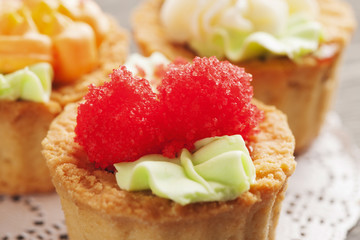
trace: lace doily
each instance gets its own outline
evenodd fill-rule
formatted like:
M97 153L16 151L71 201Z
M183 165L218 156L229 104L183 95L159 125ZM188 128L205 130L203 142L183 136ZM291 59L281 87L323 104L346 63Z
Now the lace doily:
M298 163L294 175L290 178L287 192L283 204L280 218L277 230L277 240L298 240L302 239L311 240L341 240L346 238L347 233L356 223L360 216L360 163L360 151L349 139L345 134L338 116L334 113L330 113L327 118L322 132L306 153L296 158Z
M354 226L360 215L360 163L360 152L348 138L344 132L338 117L335 113L330 113L328 117L322 132L306 153L297 157L298 164L295 173L290 179L286 197L284 201L277 231L277 240L344 240L349 229ZM47 195L19 196L12 197L0 195L0 240L37 239L68 239L63 215L58 196L54 193Z
M60 200L56 193L51 194L27 196L0 196L0 240L28 240L32 239L47 240L63 240L68 239L64 218L61 208Z

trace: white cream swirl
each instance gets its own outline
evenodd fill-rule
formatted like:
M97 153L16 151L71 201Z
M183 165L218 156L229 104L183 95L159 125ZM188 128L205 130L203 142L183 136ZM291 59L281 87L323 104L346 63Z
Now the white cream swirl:
M315 51L318 47L321 36L321 25L315 21L319 11L316 1L312 0L218 0L181 0L165 0L161 10L161 21L170 40L181 43L188 43L200 56L210 56L225 57L232 61L237 61L269 55L283 55L294 59Z
M161 76L159 74L158 70L164 70L165 66L169 65L171 61L162 54L158 52L154 52L151 56L145 57L140 54L136 53L131 54L127 59L124 65L128 68L127 69L133 73L133 75L141 77L147 79L150 83L154 92L157 92L156 87L160 84L161 80Z

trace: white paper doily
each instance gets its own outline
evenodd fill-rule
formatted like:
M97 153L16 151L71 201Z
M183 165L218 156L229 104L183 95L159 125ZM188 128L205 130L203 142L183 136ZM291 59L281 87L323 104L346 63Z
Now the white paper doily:
M60 200L56 193L51 194L24 196L0 196L0 240L31 240L35 239L42 240L63 240L68 239L64 218L61 208Z
M360 160L359 149L350 141L344 132L338 117L335 113L330 113L328 117L322 132L307 153L297 157L298 164L294 174L290 179L286 197L284 201L277 231L277 240L344 240L349 229L354 226L360 215ZM0 240L42 239L46 240L67 239L66 229L59 199L55 193L46 195L20 196L12 197L0 195Z
M334 113L330 113L327 118L325 125L320 135L305 154L297 157L297 166L294 175L290 178L287 192L283 204L280 218L277 230L277 240L342 240L346 238L347 233L356 223L360 216L360 153L358 148L351 142L346 134L345 134L338 116Z

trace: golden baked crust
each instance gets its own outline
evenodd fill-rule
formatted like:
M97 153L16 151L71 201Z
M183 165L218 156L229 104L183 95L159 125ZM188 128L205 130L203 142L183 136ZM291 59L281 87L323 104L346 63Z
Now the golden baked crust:
M157 197L148 191L130 192L119 189L116 182L114 174L103 170L95 169L92 163L88 162L86 154L80 146L74 142L77 104L69 104L63 113L58 116L51 126L47 136L43 141L43 153L47 161L53 181L60 196L65 214L70 238L77 239L204 239L273 239L281 202L284 196L288 177L294 172L296 163L293 156L294 146L294 139L287 125L285 116L273 107L269 107L257 102L255 103L265 111L265 119L260 126L260 133L252 138L249 146L252 150L251 154L256 168L257 177L249 192L243 194L234 201L199 203L182 206L170 200Z
M351 40L352 34L356 26L356 21L353 10L347 1L341 0L318 0L320 6L320 10L319 21L324 27L326 39L327 42L337 43L342 46L346 46L349 42Z
M1 148L0 153L0 193L15 194L34 192L45 192L53 190L48 169L45 163L45 160L41 154L41 141L46 136L50 123L61 110L60 105L54 102L44 103L37 103L25 101L0 101L0 133L1 131L0 144Z
M52 91L51 96L51 101L45 104L23 101L6 101L0 100L0 130L1 134L0 143L0 194L4 193L9 194L19 194L50 191L54 189L53 185L51 181L45 161L41 153L41 141L45 137L51 121L58 115L63 107L69 103L79 101L87 93L89 84L100 85L115 68L124 63L127 54L128 44L128 35L126 31L118 27L115 20L109 17L111 26L99 48L99 66L93 71L83 76L74 83L62 86L55 86Z
M344 48L348 44L355 27L355 21L353 13L350 7L346 2L339 0L318 0L320 9L319 21L323 24L326 37L325 45L333 44L337 48L330 58L320 60L312 56L306 56L301 61L296 63L285 57L281 57L262 60L258 59L233 63L244 68L253 75L254 97L269 105L274 105L288 116L289 125L296 139L296 152L300 153L306 149L318 134L327 112L330 107L333 93L337 85L337 70ZM181 56L189 60L193 59L196 54L187 47L183 45L173 43L167 39L165 32L161 24L159 13L163 0L147 0L135 10L132 18L134 37L144 55L149 55L157 50L171 59Z

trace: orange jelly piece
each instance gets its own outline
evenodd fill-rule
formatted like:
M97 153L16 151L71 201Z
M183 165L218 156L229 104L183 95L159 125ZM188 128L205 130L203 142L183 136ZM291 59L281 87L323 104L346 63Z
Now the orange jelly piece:
M93 70L97 65L97 52L103 35L108 29L107 19L100 9L92 6L97 6L94 2L77 0L73 1L59 0L35 0L11 1L11 4L4 0L0 0L0 6L5 8L0 9L0 73L8 73L25 67L25 66L39 62L48 62L53 65L55 73L55 82L60 84L72 82L76 80L83 75ZM96 9L91 11L85 9Z

